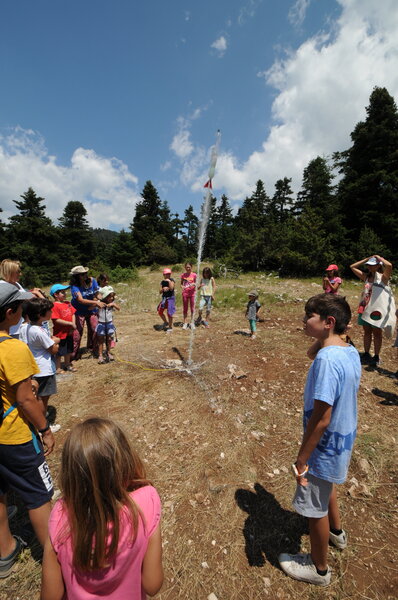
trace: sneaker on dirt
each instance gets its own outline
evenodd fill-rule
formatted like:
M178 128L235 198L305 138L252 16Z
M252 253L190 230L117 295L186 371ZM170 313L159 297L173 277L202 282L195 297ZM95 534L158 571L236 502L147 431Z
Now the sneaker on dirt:
M313 562L310 554L288 554L284 553L279 555L278 559L282 569L286 574L294 579L321 586L326 586L330 584L331 576L331 571L329 566L326 575L319 575Z

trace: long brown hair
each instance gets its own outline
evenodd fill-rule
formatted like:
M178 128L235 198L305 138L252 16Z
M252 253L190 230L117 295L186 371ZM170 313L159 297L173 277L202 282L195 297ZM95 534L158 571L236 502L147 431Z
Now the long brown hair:
M68 523L73 552L73 563L76 568L89 571L109 566L117 553L120 530L120 511L127 509L131 524L133 543L137 535L140 511L128 493L148 484L142 462L130 445L125 435L119 426L110 420L101 418L90 418L74 427L65 442L62 453L60 482L64 501L68 516Z

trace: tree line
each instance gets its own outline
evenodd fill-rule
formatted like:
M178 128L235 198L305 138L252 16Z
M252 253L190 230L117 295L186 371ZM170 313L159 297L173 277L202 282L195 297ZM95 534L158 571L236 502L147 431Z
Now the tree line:
M305 275L320 274L330 262L337 263L346 271L349 264L372 253L377 253L394 262L398 259L398 113L394 99L385 88L375 87L371 94L365 120L358 123L351 134L352 145L347 150L335 152L331 157L316 156L304 169L301 188L296 197L292 192L291 179L285 177L276 181L274 194L269 196L262 181L257 182L252 194L244 199L235 216L227 196L212 197L204 254L206 260L217 261L246 270L276 270L282 275ZM182 214L172 213L167 201L162 201L152 181L146 181L130 227L117 233L104 229L91 229L84 204L77 201L69 201L56 225L46 216L44 200L31 187L15 203L18 213L10 217L7 224L0 220L0 258L17 258L24 263L24 284L44 284L65 279L71 266L77 264L89 265L98 270L119 269L120 275L142 265L179 263L196 256L199 219L191 205Z

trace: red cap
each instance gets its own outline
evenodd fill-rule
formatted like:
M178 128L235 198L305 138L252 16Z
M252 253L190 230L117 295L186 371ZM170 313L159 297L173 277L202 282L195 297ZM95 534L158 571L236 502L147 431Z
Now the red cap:
M336 270L336 271L338 270L338 266L336 264L333 264L329 265L326 269L326 271Z
M172 273L171 269L169 268L165 268L163 271L163 275L170 274Z

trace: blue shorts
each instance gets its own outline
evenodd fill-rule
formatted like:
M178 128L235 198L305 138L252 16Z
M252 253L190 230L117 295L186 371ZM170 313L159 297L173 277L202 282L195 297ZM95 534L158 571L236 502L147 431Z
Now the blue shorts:
M23 444L15 445L0 444L0 495L3 495L10 489L16 492L23 501L28 510L38 508L50 501L53 495L53 484L49 468L46 462L40 441L39 443L40 453L36 453L32 440Z
M115 326L114 326L113 322L106 323L98 322L97 326L95 331L98 336L104 336L108 335L108 338L113 338L115 334L116 330Z
M200 297L199 310L203 310L206 307L207 312L210 312L212 308L212 297L210 296L202 296Z

